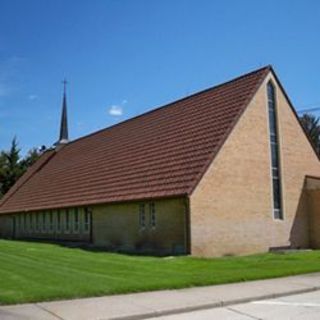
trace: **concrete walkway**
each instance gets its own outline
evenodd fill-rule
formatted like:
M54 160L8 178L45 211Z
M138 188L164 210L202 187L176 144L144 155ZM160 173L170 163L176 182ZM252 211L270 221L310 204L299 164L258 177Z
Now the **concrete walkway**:
M241 283L184 289L178 290L169 290L132 294L80 299L72 300L10 306L6 306L0 307L0 320L7 320L93 320L122 319L144 319L166 315L211 308L242 303L255 300L259 300L320 290L320 273L309 274L275 279L254 281Z

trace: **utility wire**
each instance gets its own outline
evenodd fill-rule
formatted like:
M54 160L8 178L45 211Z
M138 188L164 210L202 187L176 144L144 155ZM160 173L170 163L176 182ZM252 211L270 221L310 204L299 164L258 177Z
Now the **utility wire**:
M311 112L320 111L320 102L315 102L317 103L314 103L306 105L299 107L302 109L296 109L296 111L298 114Z
M304 113L311 112L320 111L320 106L317 106L319 107L315 107L306 109L297 110L297 113L302 114L300 113Z

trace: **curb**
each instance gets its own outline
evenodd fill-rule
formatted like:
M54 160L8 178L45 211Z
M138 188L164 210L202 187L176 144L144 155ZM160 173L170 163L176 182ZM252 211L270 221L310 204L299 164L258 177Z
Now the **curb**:
M269 294L244 298L229 300L194 306L187 307L161 311L148 312L143 314L130 316L109 318L107 319L111 320L142 320L150 318L173 315L195 311L203 310L222 307L239 304L268 299L273 299L281 297L312 292L320 290L320 286L313 287L285 292L279 293Z

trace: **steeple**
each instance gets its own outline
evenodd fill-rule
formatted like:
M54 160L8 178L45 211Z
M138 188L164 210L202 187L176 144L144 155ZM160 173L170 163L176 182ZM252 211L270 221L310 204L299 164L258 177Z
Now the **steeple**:
M64 88L63 93L62 112L61 117L60 132L59 139L55 144L56 146L66 144L69 142L68 131L68 126L67 111L66 92L66 88L67 82L65 78L63 82L62 81Z

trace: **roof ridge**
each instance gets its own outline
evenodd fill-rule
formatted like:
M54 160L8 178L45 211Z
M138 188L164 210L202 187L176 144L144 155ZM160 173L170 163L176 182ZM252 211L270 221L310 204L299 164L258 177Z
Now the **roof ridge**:
M110 130L113 128L134 120L157 111L171 106L172 105L182 101L187 100L194 97L202 94L209 91L214 90L225 85L235 82L241 79L263 71L264 69L269 71L273 70L272 65L268 64L268 65L241 75L226 81L199 91L187 96L173 101L165 104L143 113L110 126L105 128L100 129L96 131L80 137L76 139L71 141L65 146L66 148L70 145L80 140L93 136L102 132Z
M93 204L147 199L189 195L191 190L197 186L201 178L231 132L260 84L270 72L271 67L267 66L168 104L113 126L80 138L79 143L73 143L63 146L62 151L55 149L48 153L15 185L0 207L0 214L49 208L67 207L86 204ZM130 170L135 172L129 183L123 174L119 179L120 165L124 172ZM168 172L158 170L159 161L165 161ZM153 137L153 141L146 149L145 144L147 137ZM185 160L174 169L171 165L180 159ZM93 144L84 157L78 157L90 145ZM199 141L199 148L195 148L194 141L195 136ZM141 154L141 150L146 150L150 159ZM150 176L146 178L144 172L150 170ZM114 137L114 139L104 139L105 135ZM197 166L197 170L190 170L190 166ZM114 154L108 152L113 145ZM194 119L201 112L204 116ZM176 152L176 148L181 148L182 153ZM144 127L144 123L150 123L149 127ZM129 143L133 147L127 151ZM133 136L131 130L137 131ZM76 188L79 183L82 188ZM162 153L161 148L167 149ZM182 140L179 133L183 133ZM193 129L189 128L194 124Z

